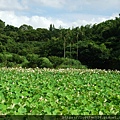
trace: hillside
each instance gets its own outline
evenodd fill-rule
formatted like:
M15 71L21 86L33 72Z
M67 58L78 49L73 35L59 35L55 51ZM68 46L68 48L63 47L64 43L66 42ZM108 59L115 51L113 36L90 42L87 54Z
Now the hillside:
M70 29L60 28L59 29L55 28L55 26L51 24L49 30L47 29L40 28L34 29L32 26L28 25L22 25L18 28L11 25L5 25L5 21L0 20L0 65L1 67L5 66L12 67L16 66L29 67L38 67L42 68L43 67L57 68L64 67L62 68L69 67L74 67L83 68L87 67L88 68L111 69L116 69L120 70L120 18L117 17L113 20L108 20L99 24L90 25L82 26ZM68 62L65 61L67 60Z

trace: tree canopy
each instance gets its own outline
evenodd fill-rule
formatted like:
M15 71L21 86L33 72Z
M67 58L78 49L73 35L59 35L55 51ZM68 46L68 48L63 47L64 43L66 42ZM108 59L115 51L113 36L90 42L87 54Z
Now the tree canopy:
M27 67L41 67L42 65L41 61L44 61L45 64L49 64L48 67L55 66L57 66L56 63L61 63L59 62L66 58L77 60L82 64L87 66L89 68L110 69L116 69L120 70L120 18L116 17L114 20L112 19L102 22L98 24L91 25L79 26L75 28L70 29L70 28L66 29L60 27L59 29L55 28L55 26L51 24L50 25L49 29L41 28L34 29L32 26L24 24L19 27L15 27L11 25L6 25L5 27L5 21L4 23L1 19L0 22L0 66L12 66L16 65ZM51 61L55 63L55 65L52 65Z

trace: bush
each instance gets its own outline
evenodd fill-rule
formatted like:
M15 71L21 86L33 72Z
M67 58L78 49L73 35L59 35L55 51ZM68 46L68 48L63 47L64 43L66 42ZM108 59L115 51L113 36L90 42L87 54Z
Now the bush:
M5 67L6 66L5 63L0 63L0 67Z
M21 67L26 68L30 67L29 66L29 62L27 61L23 62L21 65Z
M11 62L16 62L18 64L22 64L20 63L24 62L24 57L16 54L13 54L12 59L13 61Z
M53 68L53 65L48 58L44 57L40 57L42 58L39 58L39 63L38 67L42 68L46 67L44 68Z
M23 56L17 55L18 54L7 53L1 54L0 52L0 61L1 65L0 66L2 67L6 66L7 67L15 67L19 66L17 67L21 66L22 66L22 65L26 60L27 59Z
M28 54L26 57L27 61L23 64L23 67L29 67L33 68L38 67L39 61L39 56L35 54Z
M32 63L38 63L39 56L35 54L28 54L26 57L27 60Z
M74 59L66 58L61 58L63 59L63 63L57 67L60 68L73 68L84 69L88 68L84 65L82 65L80 61Z
M13 56L11 55L6 55L7 61L8 62L13 62Z
M7 62L7 65L5 66L10 67L15 67L17 65L13 62Z
M53 65L54 69L55 68L63 63L64 60L62 58L55 56L50 56L48 57L50 61Z
M2 63L6 61L6 56L5 55L0 53L0 63Z

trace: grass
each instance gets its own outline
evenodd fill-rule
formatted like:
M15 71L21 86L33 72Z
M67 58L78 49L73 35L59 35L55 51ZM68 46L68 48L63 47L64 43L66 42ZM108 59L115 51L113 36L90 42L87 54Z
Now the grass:
M95 69L40 69L36 68L34 69L28 68L30 69L16 68L0 68L0 114L3 115L120 115L120 71L115 71Z

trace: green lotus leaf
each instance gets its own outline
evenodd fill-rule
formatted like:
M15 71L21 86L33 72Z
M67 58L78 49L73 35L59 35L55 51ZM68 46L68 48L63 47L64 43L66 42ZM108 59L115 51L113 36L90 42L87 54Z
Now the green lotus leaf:
M21 106L20 106L18 110L18 113L21 114L25 114L27 112L26 108L25 108Z

